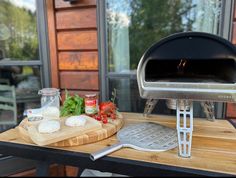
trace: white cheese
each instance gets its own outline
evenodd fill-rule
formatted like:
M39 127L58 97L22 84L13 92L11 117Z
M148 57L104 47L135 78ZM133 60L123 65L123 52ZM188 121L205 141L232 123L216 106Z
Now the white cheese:
M40 123L38 127L38 131L41 133L52 133L57 131L60 130L60 122L56 120L47 120L40 122Z
M72 116L66 119L65 124L66 125L71 127L80 126L84 126L86 122L86 117L82 115L80 116Z

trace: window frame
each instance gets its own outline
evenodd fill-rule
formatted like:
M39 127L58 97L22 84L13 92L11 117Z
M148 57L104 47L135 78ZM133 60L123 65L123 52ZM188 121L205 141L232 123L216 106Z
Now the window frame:
M98 1L97 2L97 19L98 33L98 50L100 69L99 68L100 76L100 101L104 101L109 99L109 79L112 78L117 78L136 79L136 75L132 74L120 74L108 71L108 56L107 35L106 13L106 0L100 0ZM219 35L224 38L230 41L232 41L232 30L234 11L235 0L224 0L224 2L222 8L222 14L220 24ZM221 118L225 117L226 113L226 104L224 103L218 103L216 107L217 112L216 115L217 118Z
M50 87L51 83L50 64L49 46L48 33L46 6L46 0L36 0L36 8L37 30L38 34L39 50L39 60L35 61L36 60L24 61L15 61L17 60L9 61L2 61L1 60L0 65L5 66L38 66L40 67L40 71L41 81L42 87ZM18 158L11 156L0 155L0 162L3 168L6 167L10 169L4 169L0 172L0 176L5 176L12 175L15 173L19 173L15 171L22 171L31 169L36 166L36 162L34 161L27 160L20 158ZM18 164L21 163L21 165Z
M36 11L37 31L38 38L39 52L39 60L35 60L21 61L12 59L9 61L4 60L0 61L0 65L3 66L39 66L40 68L40 75L42 87L49 87L50 85L51 78L47 76L51 76L49 72L49 63L50 65L49 50L48 38L47 33L48 35L47 26L47 18L46 11L45 6L46 8L46 4L45 0L40 0L42 1L35 0L36 6Z

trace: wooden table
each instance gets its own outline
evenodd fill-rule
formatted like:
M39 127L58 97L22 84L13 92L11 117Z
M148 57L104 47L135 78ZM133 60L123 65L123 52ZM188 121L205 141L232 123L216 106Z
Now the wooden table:
M56 163L75 166L82 168L87 168L135 176L157 176L166 175L170 176L177 175L205 175L209 176L236 175L236 129L226 120L217 120L214 122L208 121L204 119L198 119L194 118L194 125L192 149L192 154L191 158L179 158L177 148L169 151L159 153L151 152L144 152L126 148L115 152L96 161L91 161L89 157L90 153L100 150L117 142L115 135L105 140L91 144L72 147L62 147L58 148L52 147L41 147L27 143L20 138L15 128L4 133L0 134L0 153L7 155L11 155L36 160L38 161L37 171L38 175L43 175L47 174L47 168L50 163ZM129 113L122 113L126 121L126 125L139 122L150 121L156 122L167 126L175 128L176 124L176 120L174 117L166 116L152 115L146 120L141 114Z

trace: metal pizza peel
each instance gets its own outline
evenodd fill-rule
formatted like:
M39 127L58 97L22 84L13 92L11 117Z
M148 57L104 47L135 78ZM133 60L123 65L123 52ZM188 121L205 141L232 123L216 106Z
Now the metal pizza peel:
M145 123L140 123L131 125L123 128L117 134L118 143L114 145L99 151L91 154L90 158L94 161L106 155L125 147L131 148L142 151L160 152L169 150L174 148L177 147L178 143L177 131L176 130L156 123L148 122L143 122Z

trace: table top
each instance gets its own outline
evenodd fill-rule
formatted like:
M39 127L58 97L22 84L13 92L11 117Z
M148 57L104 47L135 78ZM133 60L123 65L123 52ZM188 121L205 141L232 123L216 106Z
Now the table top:
M0 151L2 154L22 157L32 159L56 162L72 165L77 165L83 167L100 169L105 171L112 166L117 168L119 173L123 173L121 169L127 168L128 169L141 167L147 169L162 169L172 171L176 171L194 174L207 175L214 175L227 174L236 175L236 129L226 120L216 120L214 123L205 119L199 119L195 118L192 143L192 154L191 158L182 158L178 156L178 148L163 152L147 152L139 151L129 148L124 148L94 162L90 160L89 155L106 147L117 143L116 135L104 140L90 144L71 147L51 147L47 146L41 147L28 143L21 139L16 129L12 129L0 134ZM142 114L132 113L122 113L125 120L125 125L141 122L149 121L156 122L163 125L174 128L176 127L176 121L175 117L169 116L152 115L145 119ZM129 173L129 170L123 170L125 175ZM138 172L139 168L134 171ZM152 172L146 173L150 175Z

